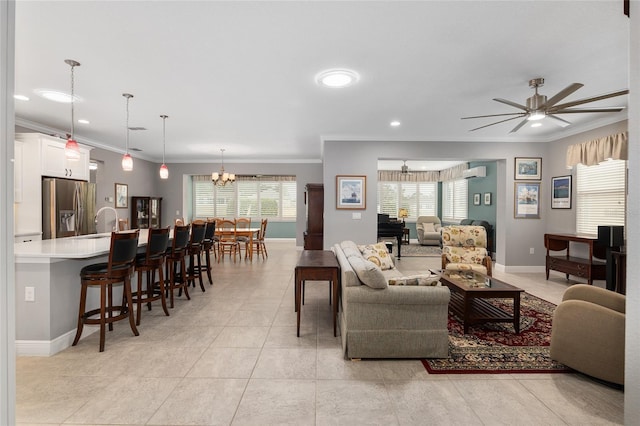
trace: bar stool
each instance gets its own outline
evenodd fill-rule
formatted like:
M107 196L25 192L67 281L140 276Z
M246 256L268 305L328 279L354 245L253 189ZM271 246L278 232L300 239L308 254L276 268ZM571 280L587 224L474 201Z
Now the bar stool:
M78 342L82 334L84 324L100 324L100 352L104 352L105 338L105 327L108 323L109 331L113 331L113 322L129 318L130 327L135 336L139 335L133 316L131 286L130 281L134 268L138 242L139 230L120 233L112 232L108 262L93 264L83 267L80 273L81 281L81 290L77 330L75 338L72 344L74 347ZM89 286L100 286L100 308L86 311L87 290ZM123 297L122 304L118 306L113 306L113 284L123 283ZM114 311L118 311L118 315L114 315ZM98 314L99 318L91 318Z
M215 235L216 221L214 220L207 220L206 225L202 247L203 252L205 257L205 266L204 268L206 272L208 280L211 286L213 284L211 272L212 272L211 261L211 251L215 252L216 248L214 246L215 241L214 239Z
M166 304L165 287L165 283L163 271L169 239L169 227L157 229L149 229L146 253L137 253L135 269L138 275L137 284L137 290L132 293L132 302L137 303L136 321L136 325L140 325L141 314L143 302L147 304L148 310L151 310L151 302L160 300L163 309L166 316L170 316ZM146 273L146 288L143 290L143 277ZM155 281L155 276L156 270L158 273L158 282Z
M187 248L189 241L190 225L175 226L172 245L167 251L166 262L166 275L169 279L169 284L167 290L170 296L170 307L174 308L174 290L179 289L179 297L183 289L188 300L190 300L188 289L188 285L186 269L186 260ZM180 267L180 273L176 270Z
M203 284L202 274L203 268L201 262L201 257L206 228L205 222L200 220L192 222L191 227L191 235L188 247L189 263L189 273L188 280L195 288L195 279L198 279L201 290L204 292L205 288Z

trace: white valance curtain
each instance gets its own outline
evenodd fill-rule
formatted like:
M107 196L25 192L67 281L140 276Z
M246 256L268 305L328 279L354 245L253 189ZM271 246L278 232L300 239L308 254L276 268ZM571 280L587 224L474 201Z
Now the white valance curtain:
M463 172L469 168L469 163L464 163L459 165L443 170L439 172L440 176L440 181L450 181L459 179L463 177Z
M387 170L378 170L378 181L393 182L438 182L440 173L437 171L413 171L409 173L402 173L401 171Z
M567 149L566 162L567 168L571 168L579 163L588 166L595 165L609 159L620 160L628 160L628 134L625 132L605 137L574 145L570 145Z

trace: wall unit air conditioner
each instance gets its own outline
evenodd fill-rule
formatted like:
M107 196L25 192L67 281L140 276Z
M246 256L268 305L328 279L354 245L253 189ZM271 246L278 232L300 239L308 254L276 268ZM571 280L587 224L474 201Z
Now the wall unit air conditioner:
M479 177L485 177L486 175L486 167L484 166L477 166L479 167L470 168L466 170L463 171L463 176L465 179Z

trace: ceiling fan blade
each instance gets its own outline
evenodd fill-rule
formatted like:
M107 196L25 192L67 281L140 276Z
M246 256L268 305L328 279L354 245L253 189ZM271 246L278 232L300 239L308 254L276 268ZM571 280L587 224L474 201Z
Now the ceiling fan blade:
M460 118L463 119L469 119L482 118L493 117L504 116L517 115L521 115L524 113L517 112L515 113L493 114L487 115L472 116L464 117Z
M576 91L584 85L580 83L573 83L568 86L547 100L546 107L550 107L554 105L558 102Z
M570 122L559 117L557 117L551 114L547 114L546 117L549 118L553 119L555 124L559 125L562 127L566 127L572 124Z
M527 114L521 113L517 117L513 117L499 121L490 124L484 125L470 130L468 131L473 131L477 130L491 126L502 123L508 121L516 119L526 115Z
M560 110L574 106L614 97L625 95L629 93L628 89L618 91L593 97L592 97L574 101L558 105L548 109L548 112L553 113Z
M493 100L498 102L506 104L514 107L528 112L528 110L526 106L507 100L499 98L493 98Z
M516 132L528 122L528 119L526 118L522 121L515 127L509 132L511 134Z
M553 114L577 113L585 113L606 112L618 112L623 110L627 107L596 107L590 108L586 108L572 109L565 109L553 112Z

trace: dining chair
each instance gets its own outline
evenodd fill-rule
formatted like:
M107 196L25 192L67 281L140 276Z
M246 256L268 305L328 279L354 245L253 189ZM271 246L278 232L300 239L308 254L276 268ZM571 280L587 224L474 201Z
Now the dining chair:
M233 254L234 262L236 261L236 256L239 250L239 244L236 238L236 220L221 219L216 225L217 232L220 238L218 245L219 249L218 264L223 257L225 253Z
M265 257L265 254L268 258L268 254L266 249L265 240L266 231L268 219L264 218L261 222L260 229L256 238L254 238L252 242L253 246L252 249L256 255L262 255L263 261Z
M242 235L237 235L236 239L238 243L238 249L240 249L240 245L244 244L245 255L244 258L246 259L250 253L251 249L250 245L252 240L250 236ZM240 218L236 218L235 223L236 221L236 231L245 229L249 229L251 226L251 218L242 217Z

